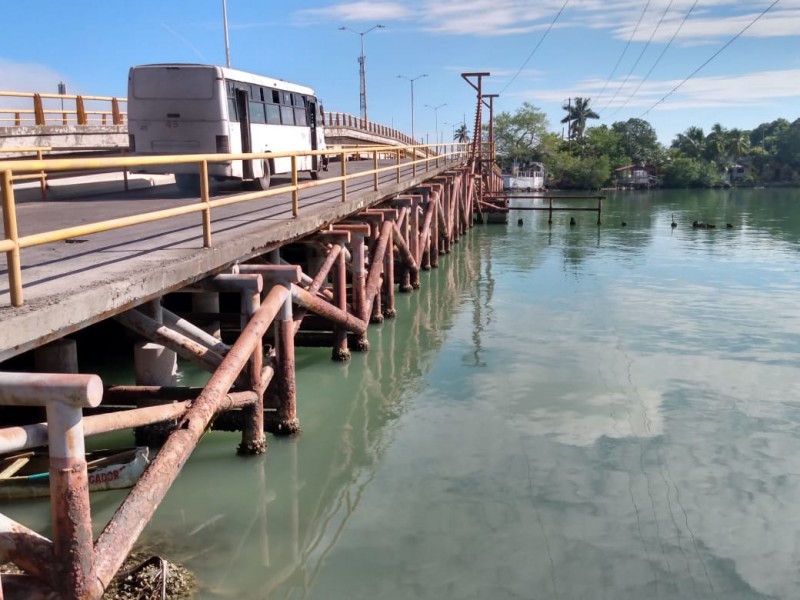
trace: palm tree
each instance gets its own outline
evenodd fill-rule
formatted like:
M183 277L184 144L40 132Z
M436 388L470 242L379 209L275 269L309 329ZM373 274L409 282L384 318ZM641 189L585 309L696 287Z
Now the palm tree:
M706 149L710 159L716 163L719 170L723 170L727 156L728 131L719 123L715 123L712 128L706 139Z
M748 153L749 148L749 132L734 128L727 132L727 150L735 163L738 158Z
M470 141L470 137L469 132L465 123L462 123L456 130L453 138L455 142L462 143L467 143Z
M697 159L702 158L705 152L706 141L706 137L702 128L694 126L688 128L685 132L677 135L676 139L672 142L672 147L678 149L687 157Z
M590 102L590 98L576 97L574 100L574 104L570 103L561 106L567 112L567 116L562 119L560 123L568 123L570 131L570 139L574 138L578 140L582 140L588 119L599 119L599 115L594 110L589 107Z

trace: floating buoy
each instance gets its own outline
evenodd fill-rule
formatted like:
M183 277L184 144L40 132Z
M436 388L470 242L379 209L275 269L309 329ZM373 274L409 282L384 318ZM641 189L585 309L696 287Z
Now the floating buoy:
M671 217L672 223L671 221L671 226L672 228L676 228L677 227L677 223L674 220L674 214L672 214Z
M626 221L622 221L621 224L622 227L626 227L627 226L627 222Z
M576 221L574 217L571 217L570 220L569 224L570 226L574 226L576 225Z
M517 222L518 225L521 226L523 225L523 219L521 218L519 218Z

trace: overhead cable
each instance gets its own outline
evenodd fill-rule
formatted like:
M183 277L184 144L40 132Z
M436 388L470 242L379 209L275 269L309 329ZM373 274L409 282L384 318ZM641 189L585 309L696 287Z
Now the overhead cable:
M758 15L746 26L725 44L716 52L682 81L644 112L640 117L641 118L645 116L654 108L664 101L690 79L706 66L737 39L776 5L781 0L774 0L767 8Z
M683 27L697 5L699 0L695 0L693 4L682 20L679 26L673 34L668 42L656 60L639 83L633 93L628 98L609 118L613 118L613 116L628 104L633 97L635 97L641 87L649 77L655 68L660 62L666 52Z
M640 15L636 25L630 36L611 73L599 96L602 97L617 69L628 49L634 36L636 33L646 11L649 6L651 0L648 0L643 10Z
M522 71L534 55L557 21L569 2L569 0L565 0L565 1L545 32L529 55L515 74L507 84L501 90L501 94L512 84Z
M661 25L665 17L672 5L674 0L670 0L649 38L633 65L612 98L603 109L604 110L612 103L622 89L623 89L629 78L638 65ZM630 99L629 97L624 104L616 109L609 118L610 120L623 107L624 107Z

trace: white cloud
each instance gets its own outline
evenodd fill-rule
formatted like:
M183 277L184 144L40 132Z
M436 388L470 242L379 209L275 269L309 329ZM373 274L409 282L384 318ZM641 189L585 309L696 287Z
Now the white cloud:
M763 105L780 98L800 97L800 88L795 84L800 78L800 68L746 73L740 75L705 77L695 77L684 84L664 102L656 108L660 110L719 107L740 107L744 105ZM567 89L533 90L514 93L514 96L537 101L561 102L564 98L578 96L593 98L593 106L603 107L619 87L622 81L610 82L603 97L598 97L606 82L596 78L579 83L576 87ZM626 107L647 109L678 85L682 80L649 81L644 83L633 99L628 99L639 84L639 80L629 79L609 105L610 110L627 103Z
M335 4L325 8L301 10L295 14L295 19L300 22L317 21L321 19L332 19L344 22L358 22L385 21L395 19L406 19L412 14L401 2L374 2L360 1Z
M549 0L533 3L528 0L407 0L403 2L380 1L374 2L359 1L334 4L324 8L298 11L295 16L301 22L334 19L346 22L413 20L425 31L457 35L503 36L527 33L548 28L564 4L563 0ZM652 34L654 42L668 42L682 22L695 0L675 0L669 6L669 0L651 1L638 27L643 3L633 0L573 0L560 17L554 28L572 27L610 30L613 36L627 41L635 30L632 41L647 41ZM677 35L676 41L684 45L701 43L735 35L751 22L768 6L770 2L758 2L744 7L735 0L700 0ZM746 37L772 37L795 36L800 29L800 1L784 0L744 33ZM663 15L663 21L655 32L656 26Z

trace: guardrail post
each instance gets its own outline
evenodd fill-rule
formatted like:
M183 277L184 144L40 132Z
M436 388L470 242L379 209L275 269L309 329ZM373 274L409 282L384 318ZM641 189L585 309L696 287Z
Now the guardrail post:
M203 248L210 248L212 243L211 236L211 213L209 189L208 164L205 160L200 163L200 175L201 201L205 206L203 213Z
M76 98L77 125L87 125L88 123L84 103L82 96L78 95Z
M416 178L416 170L417 172L416 166L417 150L416 146L412 145L411 148L412 176Z
M34 107L35 125L44 125L46 124L41 95L37 93L33 96Z
M120 109L119 104L118 98L114 97L112 100L112 109L113 125L122 125L123 121Z
M374 182L373 180L374 186L374 191L379 191L379 185L378 168L379 164L378 157L378 152L376 149L373 153L373 164L374 176L373 174Z
M297 217L299 213L299 197L298 182L297 159L296 155L292 155L291 158L292 180L292 213L294 217Z
M396 182L400 184L401 176L400 170L401 160L401 150L397 149L395 153L396 157L396 166L397 164L396 173Z
M346 163L346 152L342 151L340 156L341 164L341 169L342 179L341 188L342 202L346 202L347 192L347 182L346 178L347 174Z
M46 180L47 176L45 171L41 169L40 174L40 190L42 202L46 200ZM41 149L37 149L37 159L41 161L43 158L43 152Z
M6 239L12 243L13 247L6 252L11 303L15 308L23 305L22 281L20 255L13 184L12 171L7 170L2 172L2 178L0 182L2 189L4 234Z
M21 113L19 112L15 112L14 115L14 125L16 126L20 126L21 124Z

